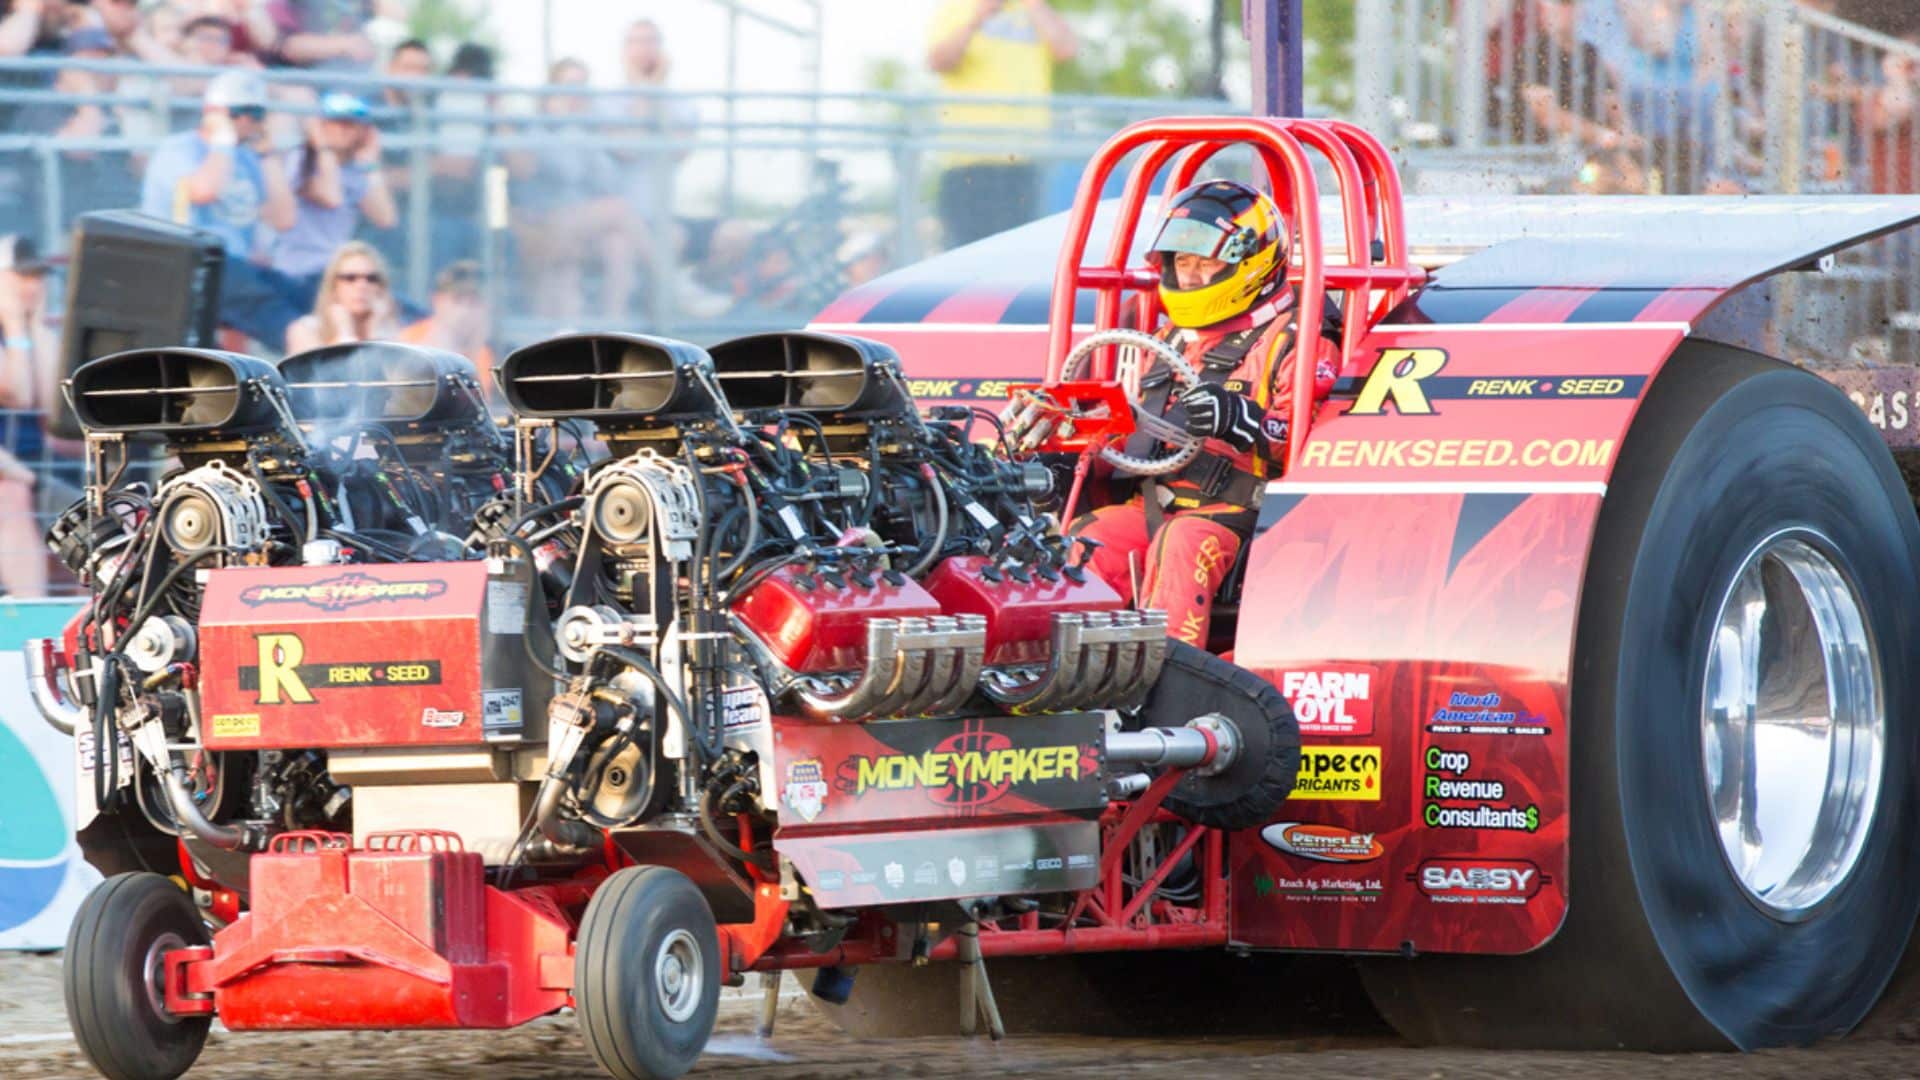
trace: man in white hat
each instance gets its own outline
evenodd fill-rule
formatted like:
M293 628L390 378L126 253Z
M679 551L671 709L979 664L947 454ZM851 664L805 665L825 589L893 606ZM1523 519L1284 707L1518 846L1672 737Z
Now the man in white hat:
M271 153L265 83L256 72L237 70L219 73L207 86L199 128L165 138L155 150L143 179L141 209L147 214L211 232L220 238L228 256L223 274L220 321L275 349L283 348L285 327L304 312L298 284L254 261L259 225L282 231L292 226L298 209L279 154Z

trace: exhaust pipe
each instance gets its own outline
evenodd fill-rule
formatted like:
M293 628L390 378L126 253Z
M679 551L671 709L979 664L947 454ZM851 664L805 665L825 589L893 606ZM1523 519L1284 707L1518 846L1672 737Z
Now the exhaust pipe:
M229 826L216 824L205 817L191 795L185 764L169 762L170 767L165 769L156 767L155 771L161 780L171 810L176 820L199 839L224 850L264 850L268 839L263 828L252 825ZM156 721L152 726L159 728Z
M58 663L55 639L28 639L24 647L28 684L34 704L46 721L63 734L71 737L88 718L87 710L69 697L64 686L64 668Z
M1061 612L1053 614L1050 656L1045 669L989 669L980 682L981 689L1001 707L1034 713L1082 709L1128 709L1139 705L1156 682L1167 652L1166 615L1160 610L1106 612Z
M981 615L878 618L868 620L866 665L857 682L836 694L803 680L795 682L792 693L803 714L819 720L858 721L879 717L939 715L959 709L971 696L983 664L987 625Z

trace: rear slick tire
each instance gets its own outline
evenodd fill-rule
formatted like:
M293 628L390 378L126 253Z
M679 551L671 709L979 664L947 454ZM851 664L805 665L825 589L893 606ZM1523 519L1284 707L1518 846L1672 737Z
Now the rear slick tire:
M1910 497L1882 440L1844 395L1811 374L1741 350L1690 341L1669 361L1632 424L1603 505L1583 588L1572 688L1569 912L1557 937L1526 957L1432 957L1366 960L1361 974L1382 1016L1412 1042L1500 1047L1613 1048L1671 1051L1799 1045L1849 1031L1869 1012L1896 969L1920 908L1916 815L1912 604L1920 594L1920 534Z
M584 914L576 940L575 999L579 1030L592 1058L615 1080L670 1080L690 1071L704 1049L716 1022L722 973L715 920L705 898L687 876L662 866L640 866L616 871L596 890Z
M165 1008L162 976L165 953L172 949L211 944L209 932L192 900L168 878L147 871L115 875L98 884L83 900L68 934L63 970L65 1005L76 1042L93 1066L109 1080L171 1080L187 1071L202 1052L211 1024L210 1015L177 1017Z

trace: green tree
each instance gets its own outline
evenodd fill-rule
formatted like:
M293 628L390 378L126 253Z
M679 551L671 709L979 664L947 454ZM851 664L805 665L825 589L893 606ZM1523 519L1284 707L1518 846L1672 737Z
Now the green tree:
M407 22L409 35L424 41L441 53L448 52L460 43L473 42L498 50L498 44L491 27L486 5L468 0L415 0Z
M1304 44L1306 75L1305 98L1337 114L1350 110L1353 102L1353 54L1355 30L1355 16L1353 0L1304 0L1306 39Z
M1203 92L1211 80L1210 21L1165 0L1051 0L1054 8L1070 19L1080 38L1079 55L1056 72L1055 89L1062 93L1137 97L1186 96ZM1218 0L1237 9L1227 35L1230 41L1238 39L1237 0Z
M1210 96L1219 92L1215 77L1230 79L1245 69L1250 49L1242 33L1242 0L1213 0L1209 11L1199 14L1170 0L1053 0L1053 5L1071 20L1082 37L1080 54L1056 74L1056 86L1061 92L1127 96ZM1304 0L1307 100L1337 111L1351 105L1353 0ZM1224 86L1229 96L1244 97L1244 86Z

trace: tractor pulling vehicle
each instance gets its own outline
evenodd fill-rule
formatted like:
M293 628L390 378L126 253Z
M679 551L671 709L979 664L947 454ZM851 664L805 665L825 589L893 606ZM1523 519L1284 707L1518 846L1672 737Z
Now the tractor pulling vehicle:
M216 1014L229 1029L505 1027L572 1006L593 1057L615 1077L679 1076L705 1045L723 982L805 967L851 1027L913 1021L923 961L958 961L963 1027L1006 1028L984 961L1015 995L1071 974L1075 953L1162 951L1168 980L1201 948L1358 952L1375 1003L1412 1038L1483 1043L1747 1047L1810 1040L1855 1025L1893 975L1916 913L1907 620L1920 536L1894 461L1855 408L1817 378L1694 333L1738 287L1920 218L1913 200L1803 211L1752 271L1715 269L1709 242L1650 269L1616 250L1534 295L1505 281L1538 268L1497 247L1433 274L1417 265L1393 161L1368 134L1341 122L1190 118L1147 122L1119 133L1088 166L1048 293L1045 380L1023 391L1061 422L1044 450L1079 455L1069 485L993 436L993 417L964 404L920 409L908 386L917 330L883 318L898 280L843 299L812 329L696 346L624 333L563 336L514 353L499 375L515 417L509 454L457 357L374 344L267 365L228 353L159 349L93 361L69 385L93 464L86 498L49 537L95 595L64 638L29 650L42 711L77 734L84 848L111 877L85 902L68 941L67 1004L82 1049L110 1077L174 1077L192 1066ZM1157 174L1175 191L1231 146L1250 148L1295 222L1301 326L1319 326L1337 296L1343 385L1314 413L1310 365L1300 365L1285 476L1271 485L1214 655L1169 640L1158 613L1127 610L1043 509L1059 487L1069 509L1097 496L1096 457L1145 474L1178 460L1119 456L1117 441L1158 419L1128 406L1156 308L1133 238ZM151 489L126 481L129 439L157 435L180 466ZM1107 177L1137 151L1101 263L1084 265ZM1310 154L1339 188L1323 208ZM1034 354L992 356L1014 381ZM1457 317L1498 293L1497 319Z

